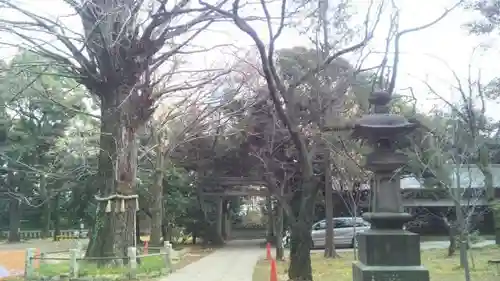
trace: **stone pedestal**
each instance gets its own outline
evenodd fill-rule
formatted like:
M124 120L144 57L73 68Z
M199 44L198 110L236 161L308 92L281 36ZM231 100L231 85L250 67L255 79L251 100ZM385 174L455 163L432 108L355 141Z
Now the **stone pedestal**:
M421 265L420 254L420 240L418 235L407 231L399 230L382 230L372 229L359 234L358 240L359 246L358 257L358 261L353 264L353 281L397 281L429 281L429 272Z
M402 230L402 225L411 218L411 215L404 213L381 213L368 213L364 215L365 219L372 222L372 229L359 234L358 239L359 246L358 255L358 261L353 264L353 281L359 281L430 281L429 272L421 265L420 246L420 239L418 234Z

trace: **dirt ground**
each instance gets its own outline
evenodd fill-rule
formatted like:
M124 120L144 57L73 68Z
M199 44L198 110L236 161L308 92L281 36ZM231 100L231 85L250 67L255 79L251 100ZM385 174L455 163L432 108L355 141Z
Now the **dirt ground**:
M55 242L50 239L44 240L29 240L18 243L14 243L0 242L0 251L11 250L24 250L28 248L36 248L46 252L67 250L71 248L76 244L75 240L63 240ZM86 243L89 241L83 238L81 243Z
M67 240L59 241L55 242L51 240L30 240L19 243L12 243L0 242L0 268L3 268L9 272L13 275L21 274L24 270L25 254L25 250L29 248L35 248L37 254L41 251L46 252L51 252L64 251L68 250L76 245L76 242L73 240ZM87 241L81 241L84 243ZM2 279L0 276L0 280Z

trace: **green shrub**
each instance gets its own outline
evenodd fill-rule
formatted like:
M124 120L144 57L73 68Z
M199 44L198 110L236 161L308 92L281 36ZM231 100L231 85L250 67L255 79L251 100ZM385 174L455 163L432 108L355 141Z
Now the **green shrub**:
M123 276L127 274L128 270L126 266L98 266L94 263L86 261L79 261L79 276L83 277L86 276L108 276L112 275L119 276ZM138 275L157 276L165 273L166 268L165 261L163 256L149 256L141 258L139 265L138 266L137 273ZM48 263L41 264L37 272L38 276L44 276L48 277L64 275L69 275L69 262L59 262L61 263L46 264Z

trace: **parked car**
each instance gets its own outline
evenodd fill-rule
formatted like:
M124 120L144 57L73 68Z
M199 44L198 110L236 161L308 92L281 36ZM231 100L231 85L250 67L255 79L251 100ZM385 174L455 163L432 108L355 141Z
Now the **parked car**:
M89 231L87 230L75 230L73 233L73 237L79 238L80 239L87 238L91 237L89 235Z
M370 227L370 223L366 221L361 218L343 217L338 217L333 219L334 233L334 242L336 246L348 246L353 247L356 242L356 237L358 233L368 230ZM313 224L311 232L312 239L311 243L313 248L325 247L326 227L326 220L322 220ZM285 247L288 247L290 242L290 233L287 231L283 239L283 243Z

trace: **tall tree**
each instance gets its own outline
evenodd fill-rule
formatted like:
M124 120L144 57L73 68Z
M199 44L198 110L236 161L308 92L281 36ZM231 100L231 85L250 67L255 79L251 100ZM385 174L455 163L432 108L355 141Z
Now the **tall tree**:
M470 32L474 34L489 34L493 32L497 31L500 26L500 21L498 20L500 15L500 0L465 0L465 7L466 9L478 12L482 17L478 20L474 21L465 23Z
M22 206L42 208L42 236L47 237L49 232L51 209L50 203L55 181L65 177L64 173L59 175L53 168L57 161L55 155L51 153L60 138L63 138L72 118L77 114L84 111L85 104L81 101L85 99L85 94L73 79L57 76L57 66L51 65L51 61L29 52L24 52L17 55L3 70L3 79L0 85L3 89L2 97L3 105L7 110L7 116L10 120L11 128L7 144L9 146L0 157L7 168L7 177L12 185L6 185L11 191L11 202L13 206L10 211L19 210ZM19 228L20 213L12 215L11 223L18 226L10 228L16 233ZM41 76L44 71L54 75Z
M119 0L111 1L92 0L88 1L63 1L74 11L81 21L83 28L82 32L72 30L63 22L30 10L9 0L1 0L0 6L3 10L7 10L19 16L16 20L1 19L0 23L7 31L16 36L26 45L39 55L50 58L58 63L64 71L62 75L73 77L82 84L99 100L101 109L101 128L99 166L99 194L97 198L100 204L87 253L90 256L125 256L127 247L135 245L136 198L137 194L135 185L137 165L137 130L148 120L154 109L157 98L151 87L155 84L150 73L161 67L168 60L172 61L179 50L186 45L213 20L212 12L207 9L189 7L190 1L180 1L167 11L165 0L149 1ZM167 50L163 48L166 43L172 41L179 41ZM189 14L188 20L181 23L180 19Z
M310 178L304 178L304 168L301 163L300 152L293 141L285 122L281 119L273 99L268 94L269 90L267 86L257 85L255 103L248 107L248 114L244 114L248 119L243 123L249 126L247 140L250 145L250 153L260 159L264 177L274 196L278 198L279 203L286 213L291 222L292 232L291 254L292 258L290 277L299 280L310 280L310 269L307 265L311 243L310 230L314 219L313 212L317 194L321 185L321 168L324 164L316 165L323 152L318 150L318 143L322 142L317 129L322 120L328 125L334 124L338 117L330 112L336 112L343 107L344 99L352 80L352 66L345 60L337 58L329 65L321 66L322 70L314 75L302 78L305 73L316 68L322 61L315 50L302 48L293 48L278 51L276 76L285 84L292 84L299 79L304 79L296 89L288 93L286 111L281 113L288 115L293 115L294 124L303 129L295 131L305 143L307 165L311 170ZM282 192L284 187L288 190L293 190L293 198L289 202L290 194L283 196ZM333 83L325 83L328 79Z

